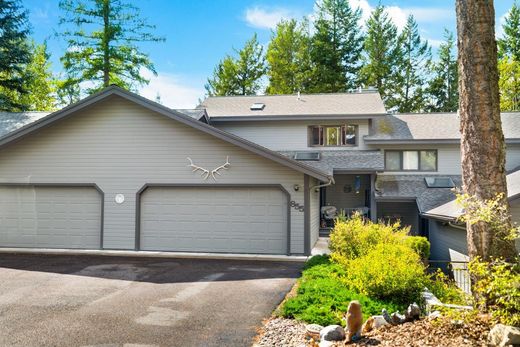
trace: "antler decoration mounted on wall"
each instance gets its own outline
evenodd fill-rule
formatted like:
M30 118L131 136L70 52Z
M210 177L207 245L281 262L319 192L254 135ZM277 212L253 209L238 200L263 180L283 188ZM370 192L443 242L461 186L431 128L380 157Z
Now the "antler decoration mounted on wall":
M221 176L220 170L228 170L231 165L229 162L229 156L226 157L226 162L222 165L210 171L210 170L203 168L199 166L195 165L190 157L187 157L187 159L190 163L188 166L192 168L192 172L195 172L200 171L200 174L203 180L207 180L210 176L214 179L213 180L217 181L216 175L217 175Z

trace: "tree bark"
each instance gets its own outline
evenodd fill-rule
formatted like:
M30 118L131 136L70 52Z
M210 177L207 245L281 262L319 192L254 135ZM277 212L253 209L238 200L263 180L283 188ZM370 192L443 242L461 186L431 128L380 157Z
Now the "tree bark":
M458 43L459 97L463 188L465 193L475 197L482 201L495 198L498 193L503 193L503 203L508 207L505 165L505 144L500 115L497 58L497 47L495 39L495 12L492 0L456 0ZM497 234L487 223L481 222L467 226L468 255L473 259L478 256L486 261L494 257L502 257L508 260L513 260L517 254L513 241L507 240ZM510 217L505 223L511 227Z

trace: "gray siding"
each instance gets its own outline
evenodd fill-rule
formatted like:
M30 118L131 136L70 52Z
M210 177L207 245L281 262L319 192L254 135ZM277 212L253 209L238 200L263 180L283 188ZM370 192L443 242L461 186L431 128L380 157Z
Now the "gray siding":
M320 200L320 194L315 189L311 189L310 196L310 223L311 245L311 249L317 241L319 237L320 217L320 208L319 204ZM310 179L310 184L311 188L317 185L321 183L314 179Z
M467 253L467 248L466 231L456 228L450 226L445 222L434 220L429 220L429 239L431 246L431 251L430 260L450 261L464 261L468 260Z
M417 208L417 204L414 202L402 202L397 201L387 202L383 202L379 201L377 204L377 212L378 220L380 219L393 222L397 220L400 220L402 226L411 226L410 232L415 235L420 234L419 225L419 212Z
M373 148L404 150L408 149L412 150L419 149L436 149L438 152L438 171L436 172L424 173L427 174L461 175L461 162L460 145L452 145L394 145L390 146L384 145L378 145ZM509 145L506 154L506 169L509 171L514 169L520 165L520 145ZM417 171L405 171L403 172L386 172L386 174L417 174Z
M135 231L136 192L147 183L203 183L212 184L212 180L204 181L188 167L187 156L191 157L195 164L208 168L214 168L224 163L227 155L232 167L219 176L218 183L262 184L282 184L291 195L291 200L303 206L303 189L295 192L293 188L296 183L303 188L303 174L186 126L118 97L114 96L58 122L0 150L0 182L75 183L95 183L105 192L104 231L104 247L110 249L134 249ZM291 212L291 253L303 253L303 213L293 208ZM113 200L117 193L125 194L125 202L119 205Z
M362 120L340 121L261 121L239 122L225 122L215 125L223 130L233 133L239 136L273 150L284 151L319 149L321 147L309 147L308 142L308 127L312 125L329 125L358 124L358 140L359 146L353 147L348 147L348 149L366 149L363 140L363 135L368 135L369 131L368 120ZM322 147L328 150L340 150L345 149L345 147Z

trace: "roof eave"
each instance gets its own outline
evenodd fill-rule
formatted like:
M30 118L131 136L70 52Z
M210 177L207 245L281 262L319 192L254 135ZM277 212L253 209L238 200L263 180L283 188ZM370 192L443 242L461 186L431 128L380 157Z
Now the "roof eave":
M373 139L364 137L364 141L367 143L384 145L391 144L459 144L461 139ZM520 144L520 138L511 138L505 140L506 144Z
M331 120L354 119L369 119L378 118L386 116L386 113L376 113L372 114L335 114L313 115L264 115L242 116L213 116L209 115L210 120L215 123L222 122L230 122L257 121L280 121L303 120Z

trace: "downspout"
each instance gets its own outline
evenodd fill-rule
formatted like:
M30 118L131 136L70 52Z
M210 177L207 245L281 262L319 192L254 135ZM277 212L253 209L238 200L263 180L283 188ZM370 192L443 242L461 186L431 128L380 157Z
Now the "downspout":
M310 190L313 191L311 190L319 189L319 188L331 186L333 184L335 184L335 182L333 177L329 177L329 182L324 184L312 186Z

